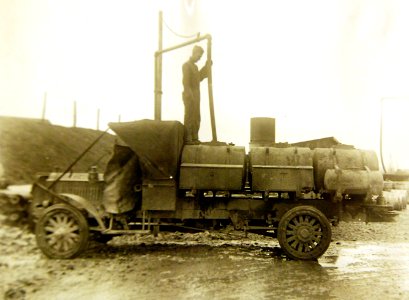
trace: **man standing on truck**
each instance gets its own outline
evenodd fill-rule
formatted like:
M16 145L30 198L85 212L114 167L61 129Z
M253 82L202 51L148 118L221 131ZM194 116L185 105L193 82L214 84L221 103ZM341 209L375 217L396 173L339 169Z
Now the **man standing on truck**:
M185 132L185 142L188 144L199 144L198 134L200 126L200 82L208 76L207 71L207 64L199 70L196 64L200 59L204 52L203 48L197 45L192 48L192 54L188 61L184 63L182 68L183 74L183 93L182 95L185 108L184 118Z

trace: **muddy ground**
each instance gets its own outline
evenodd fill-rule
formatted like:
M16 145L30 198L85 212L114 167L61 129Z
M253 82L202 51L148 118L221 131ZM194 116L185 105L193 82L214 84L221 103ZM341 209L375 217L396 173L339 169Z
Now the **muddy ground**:
M333 229L333 242L325 255L315 262L290 261L280 252L277 240L254 235L245 236L235 232L185 234L179 233L160 233L158 238L131 236L116 238L107 245L93 243L83 256L69 260L49 260L37 249L34 235L25 230L0 223L0 297L7 299L409 299L409 210L403 210L393 223L342 223Z

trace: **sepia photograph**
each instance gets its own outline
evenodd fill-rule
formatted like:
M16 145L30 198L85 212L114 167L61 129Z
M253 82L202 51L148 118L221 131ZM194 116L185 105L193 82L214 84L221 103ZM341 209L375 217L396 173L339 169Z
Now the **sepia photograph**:
M376 299L409 299L409 107L409 2L403 0L73 0L0 0L0 300L49 299L105 299L109 300L144 299Z

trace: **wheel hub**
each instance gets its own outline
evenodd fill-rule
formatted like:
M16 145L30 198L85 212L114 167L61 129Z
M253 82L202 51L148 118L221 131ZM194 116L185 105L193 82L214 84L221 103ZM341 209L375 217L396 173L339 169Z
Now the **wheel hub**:
M312 234L310 230L307 226L301 226L297 231L297 235L300 241L305 242L307 242L311 240Z
M70 233L70 231L68 227L66 226L62 226L58 228L57 229L54 233L54 234L58 239L62 239L63 238L68 234Z

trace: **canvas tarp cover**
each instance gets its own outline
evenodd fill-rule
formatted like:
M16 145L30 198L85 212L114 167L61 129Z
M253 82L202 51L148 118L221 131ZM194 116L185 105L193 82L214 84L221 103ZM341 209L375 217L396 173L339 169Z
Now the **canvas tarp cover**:
M113 123L109 123L110 128L119 136L121 140L129 146L135 153L138 157L144 179L163 179L176 178L184 137L184 125L177 121L140 120L141 121Z
M106 212L111 213L123 213L131 210L135 207L137 196L134 187L141 184L141 174L138 159L134 152L129 147L125 146L115 145L113 154L107 165L104 175L105 187L103 197L103 204Z

